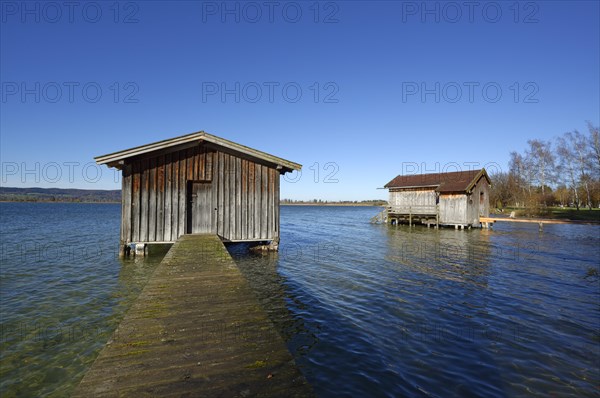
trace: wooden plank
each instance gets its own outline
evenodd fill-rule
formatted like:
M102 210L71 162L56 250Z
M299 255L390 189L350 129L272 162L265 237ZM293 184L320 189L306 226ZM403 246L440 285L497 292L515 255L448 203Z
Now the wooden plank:
M218 177L218 227L217 231L219 236L223 237L225 232L225 209L223 197L225 189L224 187L225 161L224 154L221 152L217 152L215 156L216 158L216 163L214 167L216 167L216 171L215 176Z
M206 147L207 152L206 153L206 165L205 176L208 181L212 180L214 174L213 171L213 165L215 161L215 154L217 154L213 151L209 151Z
M132 164L132 211L132 227L131 242L135 242L140 240L140 226L141 204L141 186L140 163L135 160Z
M179 171L180 165L179 156L180 152L176 152L172 154L173 181L172 196L172 205L171 228L171 241L176 241L178 236L179 224L179 199L180 169Z
M210 175L206 175L207 179L211 181L211 231L216 234L218 230L218 188L217 179ZM207 164L214 156L212 152L207 152ZM212 168L205 173L213 172Z
M122 171L122 199L121 204L122 208L121 227L121 246L120 250L122 250L123 245L128 244L131 240L132 233L131 229L132 227L131 223L132 201L132 167L130 164L126 164Z
M237 157L235 159L236 168L234 186L235 184L235 209L236 207L235 216L235 230L234 239L242 239L242 213L241 196L242 182L241 171L241 158Z
M230 199L230 172L231 168L230 161L231 156L229 154L223 153L223 164L224 168L223 173L223 197L224 219L223 238L230 239L231 224Z
M261 165L261 190L262 194L261 203L261 216L260 221L261 239L268 239L268 201L269 197L268 188L268 169L265 165Z
M157 208L156 230L155 241L164 241L164 209L165 187L165 168L164 163L165 161L164 156L158 156L157 159L157 166L156 170L157 176L156 182Z
M165 165L164 167L165 175L164 188L165 186L164 199L164 228L163 239L166 241L171 241L172 239L171 235L172 217L172 199L173 183L171 154L167 154L164 158Z
M501 218L487 217L480 217L479 220L481 222L487 222L491 223L498 222L514 222L518 223L557 224L573 224L592 225L596 225L600 224L600 222L587 220L571 220L549 219L527 219L507 218L499 217Z
M280 174L276 169L275 174L275 237L279 242L280 236Z
M141 191L141 201L140 224L140 240L148 241L148 204L149 200L148 196L149 186L149 162L147 158L141 161L142 184Z
M195 148L194 146L193 163L193 175L191 179L195 181L203 179L201 177L200 170L201 148L197 145Z
M177 238L178 238L185 233L186 223L187 190L187 165L186 154L185 150L180 152L179 167L180 171L179 180L179 189L178 194L179 198L178 203L179 203L178 218L178 227Z
M257 299L252 289L219 239L216 235L184 235L176 242L156 269L110 339L76 389L71 397L147 397L151 396L194 397L198 396L217 397L309 397L315 394L297 367L283 340Z
M196 179L195 176L194 171L195 167L194 160L195 154L197 147L195 147L187 149L186 153L186 157L187 173L186 181L192 181Z
M247 230L247 239L254 239L254 209L255 175L255 170L254 163L249 160L247 165L248 171L248 187L247 222L248 223Z
M156 158L150 158L149 161L149 180L148 187L149 185L148 194L149 197L148 202L148 241L152 242L156 240L156 229L157 207L157 190L156 183L157 179L156 172Z
M259 164L255 164L255 181L254 204L254 217L253 221L254 231L254 239L260 239L261 235L260 229L261 217L261 205L262 201L261 186L262 177L261 172L261 167Z
M273 239L276 237L275 226L276 223L275 218L275 209L278 205L275 200L276 196L275 185L275 179L278 174L277 170L273 169L269 169L269 198L270 196L269 203L270 208L269 211L269 238Z
M248 161L242 158L240 168L241 173L240 200L241 204L240 233L240 239L247 240L247 231L248 227L247 214L247 208L248 186Z
M206 156L205 147L200 147L197 159L197 180L206 180L205 170Z
M228 215L227 222L229 226L229 230L227 235L227 239L235 239L235 175L235 159L232 155L228 154L228 163L229 167L227 175L227 181L228 191L225 197L229 213Z

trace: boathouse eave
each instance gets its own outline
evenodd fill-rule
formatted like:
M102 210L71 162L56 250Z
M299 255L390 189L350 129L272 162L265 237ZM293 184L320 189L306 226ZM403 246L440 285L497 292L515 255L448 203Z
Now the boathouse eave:
M196 145L205 142L213 148L236 154L266 163L279 170L281 174L297 170L301 170L302 165L225 139L207 133L203 131L189 134L136 147L104 155L98 156L94 158L97 164L122 169L128 159L142 155L149 154L153 152L175 149L179 150L183 147Z
M393 185L397 179L402 177L400 174L391 181L384 185L383 189L387 189L391 192L397 192L406 190L423 189L433 189L441 194L456 194L458 193L469 194L479 182L481 178L485 178L489 186L491 186L491 181L484 167L482 168L467 181L443 181L442 176L452 174L454 173L438 173L419 175L413 175L417 177L426 177L435 176L439 181L424 183L426 184L420 184L402 185Z
M440 184L437 184L433 185L417 185L413 186L391 187L386 187L380 189L387 189L391 192L396 192L406 190L421 189L428 190L426 189L431 189L433 190L440 186L438 185Z

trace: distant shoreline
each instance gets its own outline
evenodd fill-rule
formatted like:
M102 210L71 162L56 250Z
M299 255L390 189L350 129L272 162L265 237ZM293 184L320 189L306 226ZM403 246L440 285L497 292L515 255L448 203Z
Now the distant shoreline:
M120 201L83 201L59 201L61 200L56 201L32 200L28 201L24 200L0 200L0 203L37 203L44 204L48 203L53 204L61 204L65 203L70 204L121 204Z
M281 206L334 206L357 207L383 207L386 205L379 205L359 203L339 203L332 202L328 203L280 203ZM121 204L121 202L113 201L115 202L89 201L40 201L30 200L32 201L17 200L13 201L9 200L0 200L0 203L50 203L59 204L63 203L72 204Z
M359 207L382 207L386 206L385 204L381 205L380 204L360 203L343 203L330 202L326 203L280 203L281 206L336 206Z

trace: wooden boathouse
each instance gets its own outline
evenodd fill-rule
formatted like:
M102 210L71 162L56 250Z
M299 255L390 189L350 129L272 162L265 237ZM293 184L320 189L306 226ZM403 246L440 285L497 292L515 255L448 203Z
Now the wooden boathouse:
M391 224L406 223L410 225L417 223L439 226L454 226L455 228L480 227L480 217L489 217L489 188L492 182L484 169L477 170L411 175L399 175L383 186L389 190L389 201L387 210L387 222Z
M120 255L128 255L133 248L136 254L143 255L150 244L173 244L181 235L198 233L215 234L224 242L254 242L268 244L270 250L277 250L280 235L279 226L280 175L301 169L301 165L201 131L97 157L96 163L122 170L122 209L120 239Z

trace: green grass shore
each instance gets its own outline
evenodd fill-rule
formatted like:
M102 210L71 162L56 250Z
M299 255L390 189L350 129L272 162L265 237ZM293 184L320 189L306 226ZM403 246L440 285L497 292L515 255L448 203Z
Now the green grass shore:
M573 207L549 207L542 209L531 210L533 209L507 207L501 212L493 212L494 215L502 214L507 215L514 211L517 218L533 218L556 219L578 221L591 221L600 223L600 209L596 208L591 209L585 208L581 208L578 210Z

